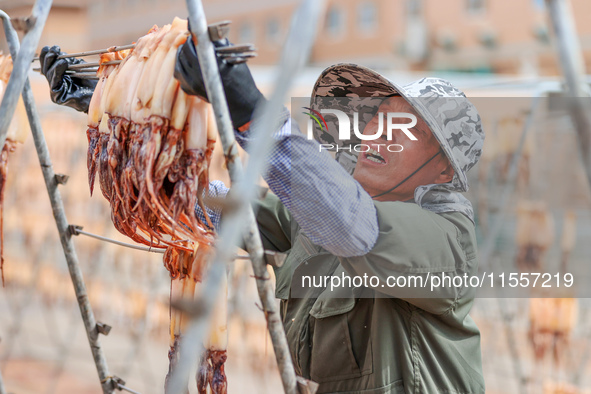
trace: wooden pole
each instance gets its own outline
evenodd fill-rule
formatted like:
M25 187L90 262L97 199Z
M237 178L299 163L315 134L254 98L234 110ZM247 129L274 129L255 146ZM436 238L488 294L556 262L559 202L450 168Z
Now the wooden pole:
M30 85L27 75L36 46L52 2L48 0L43 1L37 0L33 15L40 13L36 9L39 5L46 17L36 19L34 28L36 33L31 36L27 33L23 39L22 48L18 41L18 37L11 24L10 19L6 13L0 11L0 15L12 57L16 59L9 85L15 76L13 85L17 88L17 97L7 101L8 87L0 107L0 114L4 114L5 118L0 118L0 146L3 146L6 135L6 129L3 125L10 122L14 111L10 103L18 101L18 95L22 94L37 153L58 231L84 325L103 393L112 393L117 386L117 382L113 378L109 372L103 350L100 344L98 328L92 308L89 301L82 273L72 239L62 199L58 187L58 182L53 167ZM23 74L22 81L17 77Z

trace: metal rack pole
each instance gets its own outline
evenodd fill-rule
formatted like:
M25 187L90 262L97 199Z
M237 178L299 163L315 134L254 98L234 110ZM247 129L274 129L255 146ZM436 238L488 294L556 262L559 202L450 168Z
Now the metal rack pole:
M569 108L572 120L575 127L579 142L579 149L588 182L591 186L591 119L588 114L589 108L589 99L591 92L585 76L585 62L577 33L570 0L546 0L549 15L554 32L559 61L565 81L565 88L566 96L570 98Z
M9 87L14 78L22 78L19 82L34 141L60 238L82 317L93 357L99 377L103 393L112 393L117 384L115 380L110 376L103 351L100 344L96 321L88 297L77 255L68 229L69 227L57 182L35 104L33 95L27 75L41 31L52 1L38 0L35 7L40 8L45 12L45 17L38 16L32 30L26 34L23 40L23 47L19 50L18 36L12 27L10 19L6 13L0 11L0 17L3 21L4 29L12 57L17 59L8 85ZM14 109L8 111L5 107L6 95L0 109L0 114L5 114L6 118L0 118L0 125L10 124ZM0 130L1 134L0 142L4 144L7 126ZM28 38L31 33L38 31L35 42ZM17 99L11 98L6 107L12 104L16 105ZM25 41L29 47L25 49ZM7 87L6 94L10 94ZM18 82L13 82L14 87ZM41 6L37 6L39 2Z
M247 231L245 238L246 247L252 259L257 285L271 336L285 393L297 394L297 382L287 342L275 301L274 294L263 257L263 248L250 202L255 197L257 180L265 165L266 154L272 145L271 133L277 125L277 115L282 111L282 104L291 82L308 57L315 34L318 19L323 7L323 1L305 0L298 10L292 24L280 67L279 81L271 100L263 106L263 114L252 122L252 133L256 141L250 149L249 168L244 177L228 109L213 47L208 34L204 11L200 0L187 0L190 21L197 44L197 52L203 75L208 96L213 107L232 183L233 193L241 198L236 202L237 208L227 213L223 220L215 259L205 281L203 294L208 295L200 299L196 307L198 311L193 317L184 337L181 342L179 362L173 372L168 390L172 393L184 393L192 366L196 363L201 344L209 326L209 318L219 291L219 283L225 272L225 265L230 259L243 231Z

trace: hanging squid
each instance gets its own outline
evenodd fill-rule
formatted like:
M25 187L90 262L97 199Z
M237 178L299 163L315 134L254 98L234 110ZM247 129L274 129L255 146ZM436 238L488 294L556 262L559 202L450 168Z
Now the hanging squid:
M109 53L102 55L97 73L99 80L90 104L87 135L89 144L87 160L90 191L92 195L98 172L98 181L102 194L110 203L112 221L117 230L137 242L156 248L165 248L164 263L171 276L171 298L194 298L211 253L214 234L208 217L203 224L195 214L195 207L208 184L208 168L215 140L212 110L207 102L183 92L173 74L178 47L186 41L189 36L187 21L175 18L172 24L159 28L155 26L144 36L139 38L134 48L125 52ZM209 386L212 393L225 393L227 385L223 366L226 356L226 322L224 305L218 308L220 312L205 352L206 357L197 375L199 392L204 393ZM171 310L171 332L170 371L175 365L184 316L176 310ZM118 65L108 65L110 60L122 60Z

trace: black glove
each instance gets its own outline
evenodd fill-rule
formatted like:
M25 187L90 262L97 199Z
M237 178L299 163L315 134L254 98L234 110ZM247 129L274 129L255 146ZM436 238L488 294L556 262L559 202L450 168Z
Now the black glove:
M231 64L216 54L220 74L234 128L237 129L249 122L252 117L255 107L260 100L264 100L262 93L258 90L248 67L245 63ZM180 83L181 88L188 94L200 96L209 102L207 95L193 40L189 37L185 43L178 48L174 76ZM213 42L216 47L230 46L228 39Z
M41 73L47 78L50 88L50 94L51 98L54 103L71 107L78 111L87 113L89 106L97 81L92 79L84 79L72 77L65 73L69 65L85 63L82 59L70 58L57 59L58 56L64 54L58 45L51 47L45 46L42 50L39 57L41 68Z

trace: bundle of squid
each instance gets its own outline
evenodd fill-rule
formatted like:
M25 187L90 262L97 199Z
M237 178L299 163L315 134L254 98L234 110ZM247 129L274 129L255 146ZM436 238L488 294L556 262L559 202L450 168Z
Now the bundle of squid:
M191 252L193 243L211 243L211 232L196 218L194 206L207 183L207 168L214 142L213 129L208 127L209 105L198 98L186 95L180 88L173 74L176 50L187 38L186 21L177 19L171 24L159 29L155 27L138 41L135 48L125 55L103 55L103 63L115 56L125 56L122 62L115 66L101 66L98 71L99 81L89 108L89 142L88 161L90 189L92 193L97 172L102 193L111 203L113 223L119 231L140 243L155 247L175 247Z
M155 26L145 36L141 37L131 51L103 54L97 74L99 80L90 104L88 131L89 150L87 159L90 189L92 195L97 171L102 194L110 203L112 220L117 230L137 242L156 248L166 248L164 263L171 276L171 298L193 299L209 258L214 236L211 221L207 217L204 224L195 214L195 204L203 205L200 198L208 184L208 168L215 141L213 116L209 103L184 93L173 75L178 47L186 41L189 36L186 20L175 18L172 24L159 28ZM226 381L219 355L215 353L216 357L210 356L207 362L211 367L197 376L201 393L209 386L214 393L226 393ZM171 333L170 368L174 368L184 318L180 311L171 310ZM225 360L225 341L206 344L206 354L222 351ZM212 331L226 337L225 315ZM118 65L109 65L110 60L123 59Z
M18 126L17 122L13 121L9 127L4 145L0 154L0 274L3 286L4 284L4 276L3 272L4 258L3 214L4 192L8 169L8 157L10 153L14 152L17 143L24 143L27 134L25 128ZM12 60L9 55L3 55L0 51L0 100L2 99L13 67ZM24 110L21 99L20 98L15 115Z

